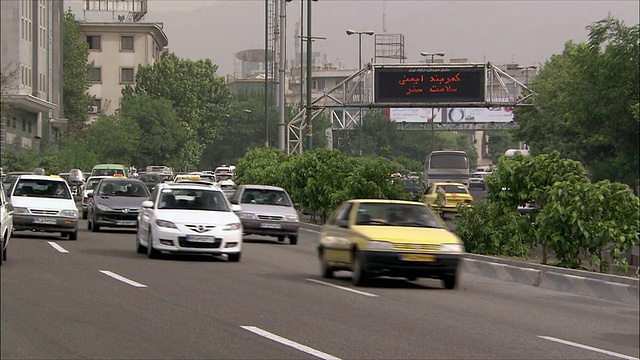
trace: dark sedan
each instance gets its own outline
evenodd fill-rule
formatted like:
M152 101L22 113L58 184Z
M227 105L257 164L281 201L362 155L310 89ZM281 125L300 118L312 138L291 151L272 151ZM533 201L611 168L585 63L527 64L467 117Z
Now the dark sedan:
M98 183L90 197L87 207L88 217L88 223L87 228L95 232L99 231L101 227L137 228L137 218L143 202L148 199L150 192L143 182L137 179L119 178L105 178Z

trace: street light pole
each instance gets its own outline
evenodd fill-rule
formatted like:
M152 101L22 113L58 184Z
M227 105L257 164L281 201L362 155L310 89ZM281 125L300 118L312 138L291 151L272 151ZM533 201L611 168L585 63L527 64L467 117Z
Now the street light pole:
M269 15L269 0L265 0L265 48L264 71L265 80L264 85L265 85L264 104L264 112L265 134L265 147L268 148L268 141L269 137L268 132L268 103L269 95L268 97L269 89L268 83L269 79L269 67L268 63L269 59L269 23L268 19Z
M358 70L362 69L362 54L361 43L362 35L367 35L371 36L374 35L374 31L357 31L348 29L346 31L347 35L358 35ZM361 106L358 110L358 114L360 126L360 144L359 155L362 156L363 154L363 135L364 137L363 129L362 110ZM358 99L361 104L362 102L362 81L359 81L358 86Z
M445 55L445 54L441 52L431 53L425 52L421 52L421 55L427 57L431 56L431 60L430 63L433 63L434 59L435 56L444 57ZM425 61L426 63L426 58Z
M312 75L312 40L311 36L312 34L312 8L311 10L312 0L307 0L307 67L306 82L307 80L306 93L306 119L307 151L312 151L313 150L311 105Z

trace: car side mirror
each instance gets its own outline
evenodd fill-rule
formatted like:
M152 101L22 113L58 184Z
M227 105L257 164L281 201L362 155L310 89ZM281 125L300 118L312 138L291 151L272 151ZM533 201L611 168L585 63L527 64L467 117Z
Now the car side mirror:
M236 212L240 212L241 210L241 206L237 204L232 204L231 209L232 207L232 211Z
M147 200L143 202L142 205L143 208L153 208L154 204L152 201Z
M346 228L348 227L348 221L343 219L339 219L335 220L335 225L339 227Z

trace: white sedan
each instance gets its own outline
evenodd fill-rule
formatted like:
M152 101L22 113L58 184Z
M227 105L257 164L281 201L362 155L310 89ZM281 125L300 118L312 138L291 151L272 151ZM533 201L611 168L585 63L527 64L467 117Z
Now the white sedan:
M185 183L174 183L172 184L158 184L152 192L148 200L142 203L142 209L138 217L138 221L136 241L138 253L146 253L151 258L157 258L163 251L168 253L226 255L230 262L239 262L241 255L243 229L240 220L232 210L232 207L222 190L213 186Z

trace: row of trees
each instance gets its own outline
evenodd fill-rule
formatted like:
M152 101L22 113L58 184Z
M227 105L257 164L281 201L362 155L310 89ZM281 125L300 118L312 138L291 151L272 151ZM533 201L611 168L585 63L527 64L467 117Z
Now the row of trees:
M547 264L547 249L552 250L561 267L582 268L585 261L602 272L609 271L610 258L619 270L626 271L628 267L626 254L638 241L640 201L627 185L607 180L591 182L584 167L577 161L561 157L557 150L549 154L526 157L519 154L512 158L501 157L497 170L486 179L489 192L486 198L476 203L473 208L460 209L462 215L456 230L470 252L493 255L525 256L532 246L540 246L543 251L542 263ZM534 203L534 208L531 213L521 214L517 211L518 206L523 206L528 203Z

